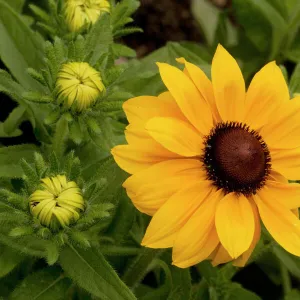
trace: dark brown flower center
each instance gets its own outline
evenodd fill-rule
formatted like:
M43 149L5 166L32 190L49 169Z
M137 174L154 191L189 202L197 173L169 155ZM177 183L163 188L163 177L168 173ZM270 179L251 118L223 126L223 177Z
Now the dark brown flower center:
M214 128L206 138L204 154L202 158L207 172L208 178L213 181L218 188L223 188L227 193L232 192L242 193L245 195L255 194L257 190L263 186L270 171L271 166L270 162L271 160L269 151L267 146L260 135L255 131L250 129L246 124L231 122L220 123Z

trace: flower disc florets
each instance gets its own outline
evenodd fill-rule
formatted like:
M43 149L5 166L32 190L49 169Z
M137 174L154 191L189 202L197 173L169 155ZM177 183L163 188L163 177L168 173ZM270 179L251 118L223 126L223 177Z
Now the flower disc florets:
M66 20L70 30L73 31L78 31L83 26L87 24L95 23L100 16L105 12L110 13L110 5L109 1L105 0L68 0L66 3L65 10Z
M66 108L74 110L80 112L90 107L94 104L97 99L105 89L104 85L102 81L100 73L93 68L87 63L83 62L71 62L63 65L60 71L56 82L56 86L58 93L58 99L59 103L63 103Z
M217 188L222 188L228 193L233 192L242 193L245 195L255 194L257 190L264 186L266 180L269 174L271 166L271 160L269 151L267 146L260 135L255 131L250 129L246 124L233 122L218 123L211 131L205 142L205 152L203 156L203 161L207 172L208 178L213 181Z
M65 175L59 175L55 177L49 177L42 179L41 189L37 190L30 196L29 200L31 213L36 217L37 217L42 225L55 229L59 227L65 227L79 219L80 213L84 210L85 206L84 200L80 189L74 181L68 181Z

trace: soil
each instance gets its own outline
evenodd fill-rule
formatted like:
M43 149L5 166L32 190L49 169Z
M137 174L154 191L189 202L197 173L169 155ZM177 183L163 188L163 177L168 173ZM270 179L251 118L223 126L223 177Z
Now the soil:
M167 41L188 41L201 42L202 40L201 34L199 26L193 17L191 10L191 0L141 0L141 5L140 7L133 17L135 26L142 28L144 32L131 35L124 38L124 43L135 49L139 58L144 56L161 47L164 46ZM232 0L206 0L211 2L216 6L220 8L227 8L231 6Z
M141 0L141 6L133 17L135 26L137 26L143 29L144 33L137 33L124 38L125 43L136 50L139 58L163 46L168 41L183 41L181 40L200 42L202 39L198 24L193 18L190 7L191 5L191 0Z

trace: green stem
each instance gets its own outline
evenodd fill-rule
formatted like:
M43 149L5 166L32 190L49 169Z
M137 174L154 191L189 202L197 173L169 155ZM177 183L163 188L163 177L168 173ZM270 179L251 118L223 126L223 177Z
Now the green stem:
M291 279L288 270L285 265L281 262L279 264L282 281L282 283L284 294L285 295L286 295L292 290L291 283Z
M153 261L165 251L163 250L158 250L154 249L144 248L141 252L134 260L123 275L122 279L132 290L137 287L139 283L140 283L147 273L152 264Z
M211 262L207 261L203 261L196 266L199 273L209 284L214 285L215 282L218 275L218 273L219 269L212 266Z
M193 287L192 296L191 300L204 299L205 299L205 297L208 292L208 290L209 286L207 281L203 278L200 282L200 283Z
M56 125L55 131L52 142L53 150L55 153L58 159L61 160L65 151L67 138L68 138L69 131L68 126L68 121L64 118L66 117L62 116Z

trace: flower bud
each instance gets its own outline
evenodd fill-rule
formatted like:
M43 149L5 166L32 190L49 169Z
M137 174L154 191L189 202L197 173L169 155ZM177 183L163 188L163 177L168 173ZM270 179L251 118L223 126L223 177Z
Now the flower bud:
M80 112L88 108L94 104L97 99L105 89L105 87L102 81L100 73L93 68L86 62L72 62L63 65L58 75L56 86L58 93L58 99L59 103L63 102L63 104L66 108L74 110Z
M83 26L86 24L94 24L98 19L104 12L110 12L110 4L108 0L67 0L65 10L66 21L69 27L70 31L74 32L79 30Z
M33 216L37 217L42 225L55 229L59 227L65 227L78 220L80 216L80 212L84 210L85 206L83 197L80 189L74 181L67 181L66 175L59 175L55 177L49 177L42 179L41 189L37 190L30 196L29 201L30 209Z

